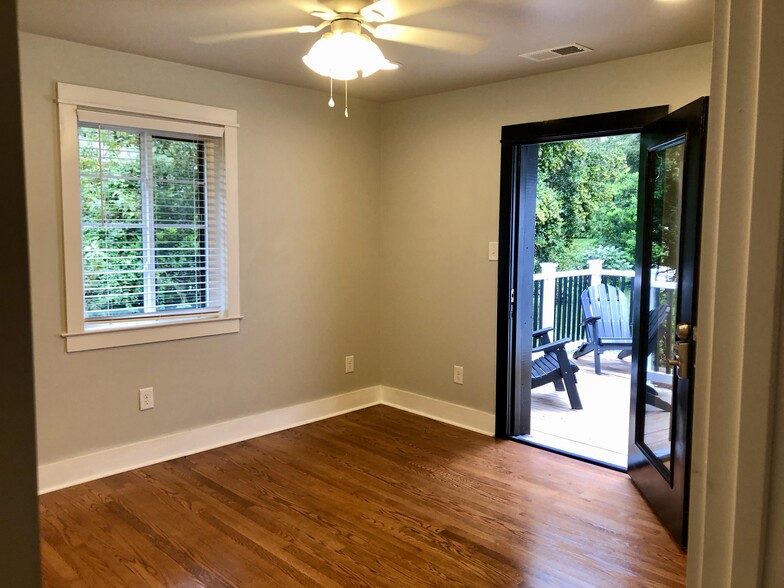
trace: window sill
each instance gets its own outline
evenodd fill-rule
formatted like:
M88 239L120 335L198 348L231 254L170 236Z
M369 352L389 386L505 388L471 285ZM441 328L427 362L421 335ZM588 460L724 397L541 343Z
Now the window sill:
M73 352L109 348L208 336L233 333L239 332L241 316L194 320L190 321L176 320L165 322L159 321L142 325L136 324L98 328L81 332L62 334L66 341L66 352Z

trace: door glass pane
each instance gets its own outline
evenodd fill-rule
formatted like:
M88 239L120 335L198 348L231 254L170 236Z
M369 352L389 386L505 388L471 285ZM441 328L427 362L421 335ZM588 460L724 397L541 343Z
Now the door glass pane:
M676 310L678 305L679 254L682 184L685 144L682 140L652 154L651 161L654 175L652 224L649 313L648 317L649 333L648 340L641 342L642 350L641 357L646 357L647 372L645 388L646 404L641 437L643 442L658 459L659 463L667 472L670 468L673 433L673 410L677 388L677 376L673 367L668 364L668 359L672 357L675 335Z

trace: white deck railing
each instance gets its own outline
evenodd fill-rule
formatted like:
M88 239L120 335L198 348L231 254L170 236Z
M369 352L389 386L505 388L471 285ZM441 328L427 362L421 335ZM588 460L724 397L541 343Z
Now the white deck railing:
M551 327L555 325L556 305L556 280L565 278L583 276L591 276L590 286L601 284L603 277L612 277L633 278L636 273L632 270L616 270L603 268L603 260L588 260L586 269L576 270L557 271L557 263L541 263L541 273L533 274L534 281L543 281L541 302L542 306L542 318L541 327ZM660 279L664 277L674 278L676 273L668 268L660 268L652 271L650 287L660 290L674 290L677 286L677 282L670 279ZM656 367L654 358L648 357L648 380L667 383L671 379L670 368L666 366ZM652 309L658 302L658 296L652 296L650 301ZM580 302L572 300L572 304Z
M555 325L556 291L556 280L560 278L591 276L590 286L601 284L603 276L634 277L634 270L613 270L603 268L603 260L596 259L587 261L588 269L557 271L557 263L549 262L541 263L541 272L534 274L533 279L542 281L542 327L549 327Z
M635 272L631 270L621 270L607 269L603 267L604 260L599 259L587 260L587 269L557 271L557 263L549 262L540 263L542 272L533 275L534 281L542 280L542 328L555 325L556 289L556 279L580 276L591 276L590 286L601 284L603 276L608 276L634 278ZM677 282L659 279L666 273L658 269L651 277L651 287L663 290L671 290L677 288Z

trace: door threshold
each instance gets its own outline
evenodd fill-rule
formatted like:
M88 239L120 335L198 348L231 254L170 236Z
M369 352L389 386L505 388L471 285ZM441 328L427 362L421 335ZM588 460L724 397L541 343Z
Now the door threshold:
M508 437L512 440L582 461L617 471L627 473L626 457L617 453L566 439L538 432L530 434Z

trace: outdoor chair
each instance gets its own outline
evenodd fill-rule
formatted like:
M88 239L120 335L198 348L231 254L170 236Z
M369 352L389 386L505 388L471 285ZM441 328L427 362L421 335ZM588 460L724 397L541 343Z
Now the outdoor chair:
M590 287L581 293L581 303L584 316L583 323L586 334L586 339L574 353L572 358L578 358L592 351L594 352L595 374L601 374L601 354L607 350L621 350L617 358L622 359L631 354L632 344L629 304L625 294L616 287L605 284L599 284Z
M575 373L580 368L570 361L564 346L572 340L567 337L554 342L550 341L549 333L554 327L547 327L533 332L534 344L533 352L541 352L545 355L533 360L531 368L531 389L553 382L557 391L566 390L569 400L572 409L583 409L577 389Z

